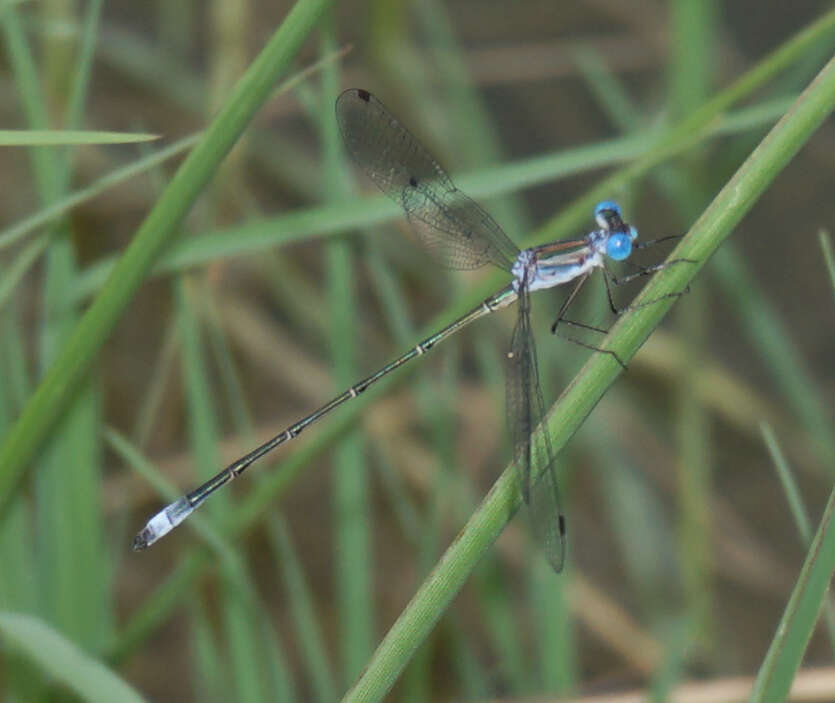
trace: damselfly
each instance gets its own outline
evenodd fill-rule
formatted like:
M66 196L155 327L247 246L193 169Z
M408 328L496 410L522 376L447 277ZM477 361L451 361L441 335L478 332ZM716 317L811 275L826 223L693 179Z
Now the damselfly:
M341 94L336 103L336 118L350 155L383 192L399 203L416 234L452 268L471 269L490 263L512 274L512 282L465 315L419 343L410 350L233 463L199 487L175 501L151 518L134 540L133 549L140 550L151 545L182 522L215 491L241 474L248 466L278 446L290 440L337 407L363 393L371 385L477 319L518 301L518 314L507 357L506 402L513 453L524 503L530 511L534 533L552 567L560 572L565 558L565 525L555 473L553 451L546 431L539 442L530 441L545 412L530 324L530 292L576 281L559 312L551 332L561 324L597 329L565 318L566 311L594 269L602 271L611 311L621 313L614 303L610 283L620 284L661 269L665 264L640 268L619 280L607 270L606 260L625 261L634 250L656 242L637 243L637 230L623 221L620 207L610 200L597 204L594 214L597 228L580 239L563 240L520 251L491 217L480 206L457 189L446 172L409 131L368 91L352 88ZM615 353L573 340L590 348L607 353L622 363Z

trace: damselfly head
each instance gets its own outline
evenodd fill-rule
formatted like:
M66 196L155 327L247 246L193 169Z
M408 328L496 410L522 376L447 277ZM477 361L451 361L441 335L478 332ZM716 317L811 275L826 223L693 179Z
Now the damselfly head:
M607 256L614 260L624 260L630 256L632 249L632 243L637 237L637 230L623 221L621 207L615 201L607 200L599 203L595 208L595 219L601 229L601 235L605 240L605 251Z

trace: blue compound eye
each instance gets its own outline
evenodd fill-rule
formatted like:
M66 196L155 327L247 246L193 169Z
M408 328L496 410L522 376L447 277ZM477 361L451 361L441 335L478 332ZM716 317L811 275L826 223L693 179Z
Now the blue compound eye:
M622 216L621 208L615 201L609 200L602 201L596 205L594 214L596 218L606 211L613 211L618 217Z
M626 259L630 256L632 249L632 239L630 234L622 233L615 233L610 236L606 245L606 254L612 259L618 261Z

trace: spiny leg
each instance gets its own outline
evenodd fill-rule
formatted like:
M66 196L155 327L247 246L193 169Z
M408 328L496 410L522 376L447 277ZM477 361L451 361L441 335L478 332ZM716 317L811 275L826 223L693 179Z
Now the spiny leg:
M565 314L575 298L583 284L588 280L589 274L587 273L580 279L562 305L559 311L556 319L551 328L551 332L556 335L565 340L592 351L609 354L625 369L628 368L614 351L598 347L558 331L559 324L567 324L572 326L586 329L603 334L609 333L608 330L595 327L591 325L570 320L565 318ZM611 305L611 293L609 296Z
M610 284L622 285L641 277L650 275L669 266L680 263L698 263L692 259L680 258L645 267L626 262L639 270L633 273L618 279L604 267L601 268L610 309L616 315L620 315L627 311L643 308L657 303L664 299L678 297L690 291L689 285L682 291L669 293L652 300L619 308L615 303ZM551 328L552 333L557 335L566 340L593 351L609 354L626 370L627 366L614 351L600 348L559 332L558 327L561 323L605 334L608 330L567 319L565 314L582 286L588 278L589 274L585 274L578 282L561 307L557 317ZM680 238L680 235L673 235L643 243L636 248L643 248L665 241Z
M552 333L556 333L556 328L558 324L564 324L598 333L604 335L609 333L609 329L595 326L585 323L568 319L563 317L558 319L557 322L552 325Z
M551 330L552 333L556 333L557 327L561 321L564 321L564 316L571 304L574 300L582 287L588 279L590 273L586 273L581 276L577 283L565 300L559 310L555 321L552 325Z
M611 356L624 370L627 370L627 366L618 355L615 351L603 348L590 344L571 336L565 334L555 329L554 334L562 339L570 342L574 344L595 352L607 354Z
M639 250L648 248L660 243L683 238L683 235L669 235L657 239L645 241L639 241L633 242L633 249Z
M672 298L677 298L689 292L690 286L686 286L684 290L665 294L649 301L637 304L632 304L619 308L615 304L611 289L610 280L610 275L615 285L619 285L640 276L648 275L654 271L674 263L692 261L685 259L678 259L640 271L640 272L618 280L613 277L604 266L602 270L608 298L611 310L616 315L620 315L627 311L639 309L653 305L665 299Z
M619 278L607 271L612 283L617 286L624 285L636 279L644 276L648 276L658 271L679 263L698 263L694 260L684 258L680 258L645 267L629 262L624 262L636 268L636 272Z

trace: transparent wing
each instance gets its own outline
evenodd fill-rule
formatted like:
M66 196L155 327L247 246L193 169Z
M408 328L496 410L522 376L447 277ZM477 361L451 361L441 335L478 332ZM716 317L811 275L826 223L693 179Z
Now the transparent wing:
M509 271L519 250L487 212L456 188L448 175L420 142L369 92L359 89L349 89L340 95L336 103L336 116L346 147L354 160L384 193L400 204L411 224L424 243L438 255L447 266L460 269L478 268L488 262Z
M539 426L544 416L544 404L539 380L534 340L530 328L529 293L523 284L520 289L518 318L513 332L507 366L506 387L506 406L513 451L513 459L517 468L523 500L529 511L533 532L551 566L557 572L562 571L565 555L565 522L561 507L555 471L554 453L547 432L543 432L539 442L531 442L531 435ZM542 471L535 480L537 469Z

